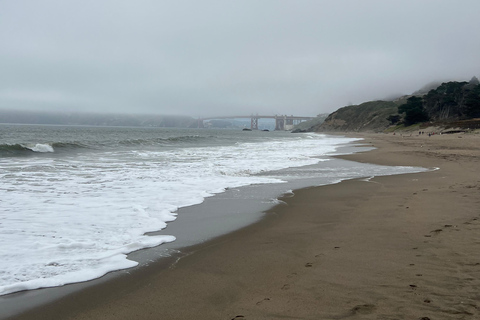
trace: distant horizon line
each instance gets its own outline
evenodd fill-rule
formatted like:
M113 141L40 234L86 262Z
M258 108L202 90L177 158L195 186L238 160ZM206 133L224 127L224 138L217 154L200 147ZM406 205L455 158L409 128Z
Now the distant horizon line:
M0 108L0 112L30 113L46 114L67 115L92 115L107 116L111 115L134 116L150 116L173 117L186 117L191 118L196 120L199 119L215 119L216 117L221 118L249 118L253 116L265 117L284 116L292 116L292 113L275 113L270 115L266 113L253 113L246 115L238 116L238 114L230 115L221 114L205 116L196 116L181 114L155 113L141 112L137 113L125 112L107 112L85 111L69 111L61 110L57 111L53 110L42 110L20 109L20 110L5 108ZM303 115L299 117L310 117L314 118L318 115Z

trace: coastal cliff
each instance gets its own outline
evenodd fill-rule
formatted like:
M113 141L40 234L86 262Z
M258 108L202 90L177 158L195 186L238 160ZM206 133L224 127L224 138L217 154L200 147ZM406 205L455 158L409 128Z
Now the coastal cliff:
M389 125L388 116L396 113L398 105L394 102L388 101L372 101L357 105L347 106L339 109L328 116L323 123L312 129L317 132L326 131L333 132L337 131L344 132L352 131L356 132L361 131L384 131Z
M408 129L413 125L447 127L456 127L464 129L480 129L480 120L474 120L480 117L480 81L474 76L469 82L460 82L454 81L441 83L432 87L430 83L428 90L424 87L410 95L403 96L392 101L384 101L380 100L367 102L357 105L345 106L333 112L320 124L313 125L308 131L323 132L383 132L387 130Z

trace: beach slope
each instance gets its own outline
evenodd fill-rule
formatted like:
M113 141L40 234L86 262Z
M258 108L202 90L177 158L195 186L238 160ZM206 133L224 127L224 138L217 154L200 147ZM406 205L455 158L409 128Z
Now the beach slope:
M362 134L366 145L373 145L377 150L341 157L348 160L388 165L403 165L439 168L428 172L345 181L337 184L295 191L294 197L281 199L286 202L270 210L261 222L189 249L184 257L166 267L164 262L151 265L127 276L94 286L19 316L14 319L345 319L480 319L480 211L480 137L476 135L395 136L382 134Z

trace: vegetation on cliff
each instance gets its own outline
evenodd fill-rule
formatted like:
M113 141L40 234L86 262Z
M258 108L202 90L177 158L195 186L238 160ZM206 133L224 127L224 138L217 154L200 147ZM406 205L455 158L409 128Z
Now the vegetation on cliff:
M403 123L407 126L409 126L416 123L428 121L430 119L423 105L423 99L420 97L413 96L408 98L406 103L398 107L398 113L402 114L405 113L405 115L403 119ZM388 117L391 121L392 116ZM402 117L397 117L400 118Z
M473 118L480 116L480 85L477 78L474 76L470 82L451 82L443 83L438 87L428 92L423 98L423 104L426 111L432 120L436 121L453 120L457 120Z
M320 125L312 129L315 131L382 131L390 125L390 121L386 119L390 116L397 113L398 103L390 101L380 101L372 101L356 105L348 106L341 108L329 115L325 121Z
M463 121L469 120L480 117L480 81L474 76L469 82L445 82L427 91L426 87L432 87L432 83L416 92L411 96L405 96L393 101L371 101L356 105L341 108L329 115L322 124L311 128L315 131L372 131L381 132L393 125L407 127L415 124L428 122L433 124L440 123L445 126L451 123L457 125Z

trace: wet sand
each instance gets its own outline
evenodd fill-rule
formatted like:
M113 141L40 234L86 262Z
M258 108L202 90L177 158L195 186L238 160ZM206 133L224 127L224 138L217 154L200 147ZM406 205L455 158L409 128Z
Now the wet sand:
M378 150L341 157L349 160L388 165L405 165L441 168L431 172L345 181L338 184L295 191L295 197L283 199L286 203L269 210L266 218L255 224L189 249L188 254L176 262L166 259L123 277L91 287L17 317L15 319L344 319L476 319L480 318L480 186L480 136L467 134L403 137L399 135L363 134L366 144L376 146Z

